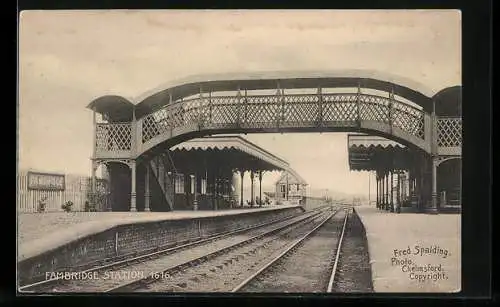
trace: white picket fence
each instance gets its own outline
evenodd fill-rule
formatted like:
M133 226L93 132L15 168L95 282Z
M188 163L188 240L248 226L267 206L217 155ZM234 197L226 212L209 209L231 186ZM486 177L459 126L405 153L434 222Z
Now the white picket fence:
M61 206L68 201L73 201L72 211L84 211L84 206L87 199L87 194L90 190L89 177L74 175L65 175L65 190L61 191L41 190L36 190L28 189L28 171L20 171L17 176L17 200L18 212L23 213L28 213L37 212L39 201L46 197L46 201L45 212L54 212L63 211Z

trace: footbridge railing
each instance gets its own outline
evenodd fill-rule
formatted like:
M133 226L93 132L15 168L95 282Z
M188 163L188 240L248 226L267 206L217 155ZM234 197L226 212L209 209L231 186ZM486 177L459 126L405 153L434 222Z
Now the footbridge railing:
M371 122L381 129L393 127L410 136L425 141L425 112L406 103L397 100L373 95L351 93L285 94L281 91L275 95L253 95L239 94L235 96L196 97L188 100L178 101L143 117L138 121L141 145L147 145L157 137L163 135L176 135L190 129L269 129L339 127L357 127L363 122Z
M96 125L95 146L97 156L120 157L130 156L133 150L137 156L171 137L188 132L206 130L216 131L218 130L243 132L247 130L272 131L278 132L292 129L299 132L301 128L316 129L320 132L322 128L354 128L364 128L378 131L404 139L430 152L432 121L431 115L420 109L397 99L393 96L385 97L363 93L323 93L319 90L314 94L287 94L281 89L274 95L249 95L245 92L238 91L236 96L213 96L209 94L173 102L133 122L125 123L108 123ZM438 147L452 147L461 146L461 118L437 118L436 125Z

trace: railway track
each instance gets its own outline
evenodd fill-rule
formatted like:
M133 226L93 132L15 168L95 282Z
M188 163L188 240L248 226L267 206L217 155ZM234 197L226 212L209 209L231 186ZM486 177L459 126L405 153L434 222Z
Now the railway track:
M280 254L273 258L245 280L232 289L232 292L306 292L310 293L317 292L332 292L335 284L336 276L342 244L350 209L344 209L342 214L338 214L320 224L297 240Z
M188 265L168 268L158 273L160 277L156 279L149 278L115 288L110 292L228 292L267 260L278 254L298 237L327 220L338 212L338 209L331 208L299 223L283 228L269 236L255 240L249 240L243 244L234 246L205 256L192 262Z
M158 275L159 268L164 268L166 264L177 266L184 264L189 261L231 246L242 244L247 240L265 237L279 230L315 217L331 206L325 206L315 210L303 213L296 216L258 225L252 227L225 233L193 242L165 249L96 267L75 273L74 277L67 279L61 278L51 279L23 286L19 290L23 292L102 292L118 290L122 286L143 280L158 279L159 275L164 278L165 274Z

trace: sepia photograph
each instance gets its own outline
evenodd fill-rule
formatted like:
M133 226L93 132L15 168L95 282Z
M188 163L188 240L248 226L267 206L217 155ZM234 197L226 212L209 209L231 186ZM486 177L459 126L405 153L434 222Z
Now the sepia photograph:
M25 10L19 14L17 136L17 293L24 295L68 293L186 293L459 293L462 289L462 19L460 10Z

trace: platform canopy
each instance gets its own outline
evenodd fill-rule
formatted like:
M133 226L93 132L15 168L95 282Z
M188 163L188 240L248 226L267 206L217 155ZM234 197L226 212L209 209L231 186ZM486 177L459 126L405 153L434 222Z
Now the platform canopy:
M410 167L412 158L410 151L407 147L396 142L382 137L358 134L348 134L348 144L349 164L350 170L357 171L382 171L404 169Z
M170 153L175 161L183 161L181 163L186 166L189 164L194 168L195 164L198 169L204 165L210 167L230 168L234 170L257 171L272 171L289 169L289 163L281 158L267 151L253 143L239 136L216 136L194 139L181 143L170 148Z

